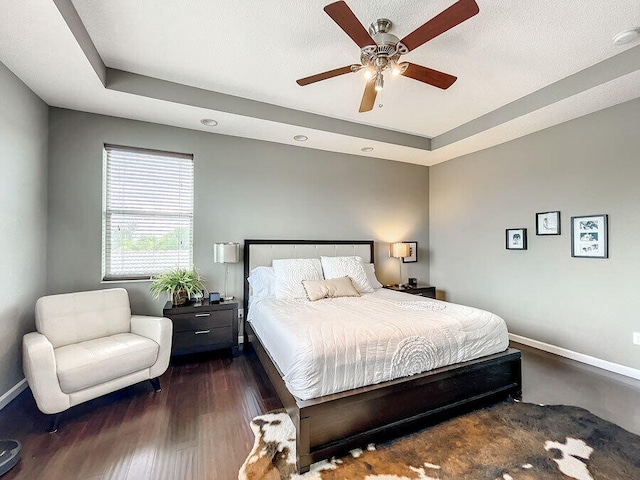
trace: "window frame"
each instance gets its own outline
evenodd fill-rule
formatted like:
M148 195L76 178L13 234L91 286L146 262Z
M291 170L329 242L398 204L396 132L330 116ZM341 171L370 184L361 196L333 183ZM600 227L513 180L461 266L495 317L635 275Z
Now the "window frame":
M193 264L194 240L195 178L195 167L193 154L146 148L104 143L103 149L102 211L101 268L101 282L106 283L140 281L148 281L163 270L145 273L116 275L108 271L108 264L110 253L114 251L112 242L108 253L107 248L110 226L109 217L114 211L125 215L127 210L140 216L149 218L153 217L162 218L189 217L189 234L188 257L187 263L181 262L175 266L192 268ZM159 214L150 210L130 209L110 209L108 204L109 198L109 150L124 152L141 153L148 155L155 155L172 158L177 161L190 161L191 193L189 201L191 210L187 214L183 213Z

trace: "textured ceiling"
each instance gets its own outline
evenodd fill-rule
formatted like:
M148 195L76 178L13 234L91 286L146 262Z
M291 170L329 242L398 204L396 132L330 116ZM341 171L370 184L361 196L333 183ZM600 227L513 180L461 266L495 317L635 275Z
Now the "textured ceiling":
M480 13L401 58L458 76L456 84L444 91L404 77L386 78L385 87L372 112L357 113L365 82L359 73L349 74L300 88L295 79L359 62L359 49L322 9L330 0L229 2L157 0L72 0L27 0L0 4L0 60L50 105L204 130L198 121L205 116L217 119L220 126L207 131L361 155L362 146L374 146L374 151L365 155L428 165L481 149L638 96L640 60L638 42L618 47L610 39L619 31L640 26L640 6L637 0L623 0L506 2L477 0ZM197 88L252 100L245 108L218 108L197 90L161 93L142 81L135 91L102 84L87 57L86 41L73 30L68 7L74 7L104 67L168 81ZM455 2L451 1L349 0L348 5L365 26L381 16L394 22L392 32L401 38ZM375 130L362 135L343 128L334 118L433 139L431 150L402 141L381 141ZM601 62L627 52L614 71ZM291 137L299 132L311 137L305 144L297 144ZM295 112L312 113L326 118L305 120ZM287 108L269 113L263 103Z

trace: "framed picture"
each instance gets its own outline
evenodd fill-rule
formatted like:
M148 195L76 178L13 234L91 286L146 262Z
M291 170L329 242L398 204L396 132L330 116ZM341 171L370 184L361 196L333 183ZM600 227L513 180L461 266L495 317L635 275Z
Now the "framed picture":
M417 242L402 242L404 243L408 243L410 247L410 255L407 257L402 258L402 262L405 263L413 263L417 262Z
M608 258L608 215L604 214L595 215L571 217L571 257L597 258Z
M552 211L550 212L536 213L536 235L560 235L561 232L560 227L560 211Z
M527 250L527 228L517 228L515 229L506 229L506 248L512 250Z

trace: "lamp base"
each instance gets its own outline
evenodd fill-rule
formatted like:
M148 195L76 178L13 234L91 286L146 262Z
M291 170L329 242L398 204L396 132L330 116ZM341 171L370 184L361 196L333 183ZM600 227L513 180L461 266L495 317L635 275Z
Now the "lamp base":
M234 299L236 297L232 296L226 296L221 299L224 301L230 301Z

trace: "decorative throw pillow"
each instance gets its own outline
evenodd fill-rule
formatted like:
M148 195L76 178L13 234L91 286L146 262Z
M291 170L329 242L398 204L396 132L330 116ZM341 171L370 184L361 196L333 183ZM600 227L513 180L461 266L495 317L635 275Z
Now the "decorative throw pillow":
M348 277L342 277L340 278L322 280L306 280L302 281L303 286L310 301L314 301L326 298L351 297L360 297L360 295L354 286L351 279Z
M276 286L275 290L276 298L281 299L285 299L306 298L306 293L302 285L302 280L322 280L323 278L321 263L319 259L314 258L310 259L281 259L273 260L272 264L276 275Z
M378 280L375 273L375 268L373 263L368 263L370 264L365 264L365 270L370 283L374 289L378 289L383 287L383 286Z
M276 277L274 267L261 266L252 269L248 278L248 281L251 287L251 296L263 298L264 297L271 297L275 296Z
M370 282L367 275L362 258L358 256L327 257L323 256L321 258L322 267L325 279L338 278L346 276L350 277L359 293L370 293L374 291L373 287Z

